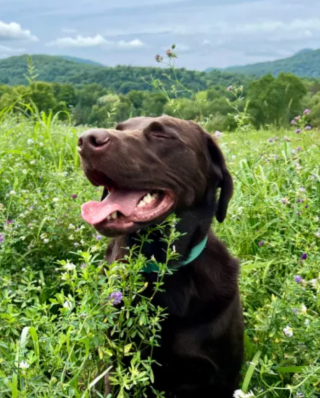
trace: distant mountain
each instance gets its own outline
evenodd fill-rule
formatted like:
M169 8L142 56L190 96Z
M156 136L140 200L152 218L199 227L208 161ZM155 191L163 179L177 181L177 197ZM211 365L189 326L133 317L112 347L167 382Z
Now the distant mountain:
M32 60L38 75L37 80L49 82L68 83L79 85L96 83L113 91L125 94L132 90L152 91L153 87L151 83L151 75L154 80L160 80L166 83L166 88L171 90L172 82L177 77L186 87L195 92L204 90L213 85L219 85L223 87L233 84L245 84L249 77L238 75L232 72L227 72L213 71L209 73L183 69L175 69L176 77L172 75L170 70L157 67L142 67L126 66L108 67L80 61L71 57L63 57L43 55L33 55ZM28 55L16 56L0 60L0 84L19 85L24 85L28 83L25 77L28 73ZM171 75L172 80L168 79L168 75Z
M85 59L69 56L59 56L59 58L61 58L78 63L82 63L91 65L100 66L105 66L102 64L91 60Z
M224 71L248 75L261 76L269 73L275 76L282 72L288 72L301 77L320 78L320 50L315 50L305 49L298 52L298 53L291 57L274 61L238 66L230 67L223 69L219 69L220 71ZM207 72L213 69L214 68L208 68Z

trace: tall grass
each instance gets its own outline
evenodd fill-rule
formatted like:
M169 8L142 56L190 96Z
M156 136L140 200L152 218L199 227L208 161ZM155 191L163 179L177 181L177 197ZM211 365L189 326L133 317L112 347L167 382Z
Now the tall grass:
M112 397L142 397L144 389L152 380L150 366L152 359L142 359L140 355L143 344L156 344L164 313L145 300L137 309L132 300L144 290L144 281L138 276L144 260L133 253L128 265L114 264L103 274L103 257L108 242L100 237L80 219L80 203L100 196L99 189L90 186L80 170L76 142L81 129L66 123L62 124L53 115L35 114L30 117L13 116L9 110L0 114L0 397L102 397L106 381L112 385ZM235 190L227 219L222 225L213 224L214 231L241 261L240 283L246 323L246 362L243 369L242 391L256 397L318 397L320 393L320 278L319 248L320 244L320 134L316 131L307 132L279 131L269 130L226 134L218 139L235 181ZM117 307L110 297L113 292L121 292L122 303ZM123 365L126 357L130 359L131 366L128 372ZM133 342L138 335L142 346ZM168 240L169 247L173 237Z

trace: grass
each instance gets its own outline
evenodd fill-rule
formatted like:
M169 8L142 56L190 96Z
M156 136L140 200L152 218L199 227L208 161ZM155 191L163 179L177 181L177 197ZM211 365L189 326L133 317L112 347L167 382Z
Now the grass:
M144 259L132 253L128 268L116 263L103 274L103 257L107 243L80 219L80 204L89 199L99 198L100 190L90 186L81 173L76 147L77 137L81 130L42 115L34 120L2 115L0 119L0 397L102 397L104 375L109 374L114 389L112 398L132 397L141 398L145 387L153 377L150 368L152 359L142 360L139 355L143 344L155 345L164 313L145 300L137 309L131 303L144 288L139 272ZM241 261L240 283L246 323L246 362L243 369L242 391L256 397L318 397L320 393L320 277L319 249L320 245L320 133L316 132L270 131L225 134L219 140L235 182L235 190L227 219L222 225L213 224L215 232ZM121 291L122 307L114 306L110 294ZM131 367L128 372L123 365L126 357L130 359ZM139 346L132 340L137 336L141 339ZM168 248L175 235L168 238Z

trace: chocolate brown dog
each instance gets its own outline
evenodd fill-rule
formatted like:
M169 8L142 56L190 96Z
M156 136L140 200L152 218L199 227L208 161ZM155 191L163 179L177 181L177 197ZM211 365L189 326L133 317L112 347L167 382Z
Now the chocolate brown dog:
M177 228L184 234L176 244L176 251L182 256L171 266L178 268L173 274L165 277L165 292L156 294L154 303L167 308L169 315L162 325L161 348L155 352L155 358L162 366L155 366L155 388L166 392L166 397L175 396L179 398L231 398L238 385L239 375L243 359L243 321L238 286L238 262L229 254L224 245L214 236L211 227L214 216L220 223L225 219L233 188L232 178L227 169L223 155L214 140L195 123L165 116L157 118L138 117L119 124L114 130L94 129L86 132L79 138L79 149L85 174L92 184L105 187L102 202L88 202L82 206L82 217L103 235L115 237L107 252L108 263L124 257L124 248L132 245L138 230L161 222L173 211L180 220ZM156 234L152 243L143 248L146 258L154 257L160 262L165 262L164 245ZM156 273L144 273L150 287L156 279ZM220 194L217 201L215 196L220 187Z

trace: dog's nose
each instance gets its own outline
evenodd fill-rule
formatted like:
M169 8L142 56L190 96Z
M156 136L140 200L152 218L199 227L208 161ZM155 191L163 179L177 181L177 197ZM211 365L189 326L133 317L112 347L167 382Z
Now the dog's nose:
M106 149L111 140L111 136L107 130L101 129L93 129L87 131L80 136L78 142L78 146L80 151L82 152L86 150L96 151L98 150L102 150Z

